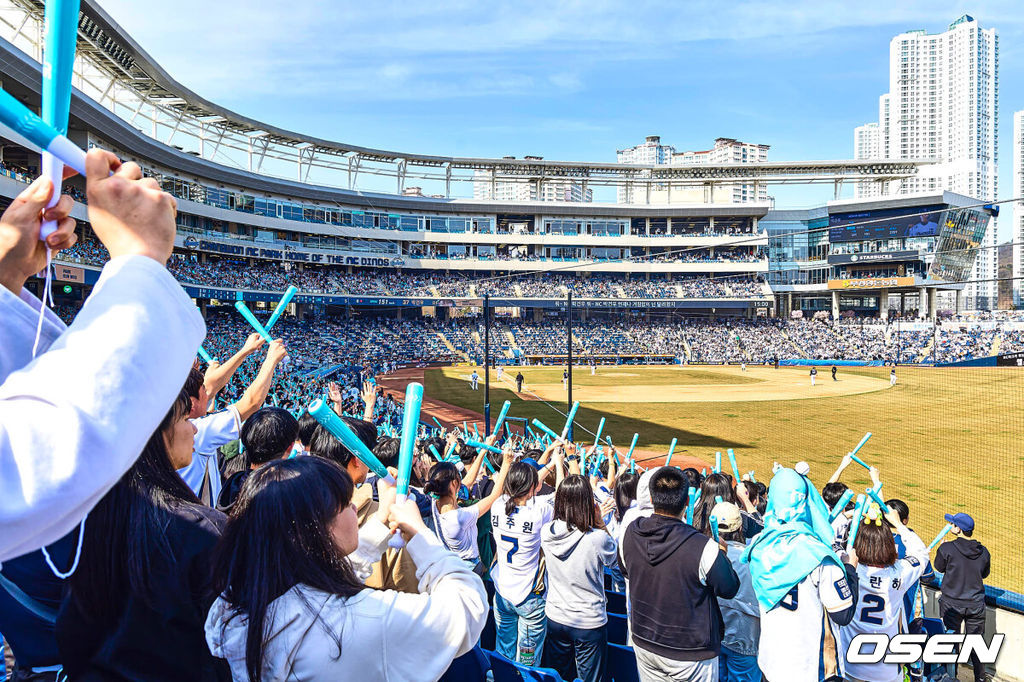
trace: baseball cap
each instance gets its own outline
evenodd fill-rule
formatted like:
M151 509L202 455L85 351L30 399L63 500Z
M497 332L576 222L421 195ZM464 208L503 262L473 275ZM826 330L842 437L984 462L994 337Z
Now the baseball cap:
M972 517L965 513L961 512L954 514L945 514L945 520L948 522L953 524L965 532L973 532L975 523Z
M527 464L528 464L537 470L539 470L544 467L538 463L536 459L530 458L525 458L520 461Z
M727 532L735 532L742 526L742 520L738 506L729 502L719 502L713 508L712 513L718 521L719 530Z

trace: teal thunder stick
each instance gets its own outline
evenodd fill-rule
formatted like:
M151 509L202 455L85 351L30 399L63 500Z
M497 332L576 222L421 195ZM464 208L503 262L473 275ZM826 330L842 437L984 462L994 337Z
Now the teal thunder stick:
M86 174L85 165L86 153L53 126L44 122L41 118L4 90L0 90L0 122L16 131L38 147L51 154L65 165L75 169L83 178Z
M580 401L576 401L570 410L564 427L561 436L564 441L569 433L571 428L577 411L580 405Z
M854 516L850 527L847 548L853 550L857 532L862 522L867 505L867 499L863 494L859 494L856 499Z
M503 405L500 411L496 422L495 423L492 433L499 433L503 425L504 425L507 414L511 406L511 402L506 400Z
M198 355L208 364L212 363L214 360L201 344L198 349Z
M670 445L665 464L665 466L669 466L675 449L677 444L677 438L673 438Z
M721 473L721 461L722 457L721 456L722 454L719 450L716 454L716 463L714 473Z
M597 447L600 441L602 432L605 425L606 419L605 417L601 417L596 433L595 438L595 447Z
M557 434L537 419L535 417L532 421L532 425L536 427L543 432L552 438L556 440L560 439L559 435Z
M748 473L749 479L751 482L756 483L755 472L752 470Z
M336 415L322 400L316 400L308 406L308 411L321 425L342 442L345 447L379 477L394 485L396 483L394 478L380 461L341 418Z
M235 308L267 343L271 343L273 340L267 331L254 315L244 302L238 300L235 304Z
M686 524L693 525L693 515L694 509L697 499L696 495L697 491L695 487L688 487L688 501L686 513Z
M888 513L890 510L884 500L878 492L873 488L866 488L865 493L877 504L878 504L883 513Z
M482 449L500 454L502 453L502 449L489 445L468 438L465 442L466 446L471 448ZM493 474L495 470L488 457L485 456L483 461L488 470Z
M734 483L739 483L741 479L740 476L736 459L733 449L729 448L731 449L727 449L727 454L732 470L734 478Z
M41 106L41 118L61 134L67 133L80 4L78 0L47 0L44 9L45 32L42 71ZM51 153L44 150L41 161L41 174L51 180L54 190L46 208L53 208L61 197L63 163ZM40 232L40 239L44 239L58 229L55 221L43 220Z
M866 469L870 469L870 466L857 456L858 451L865 445L872 435L869 431L862 439L854 449L850 453L851 460L862 466Z
M835 505L830 514L830 521L834 521L838 516L844 512L851 499L852 499L854 494L852 489L847 489Z
M634 450L638 442L638 433L634 433L634 435L626 457L630 461L632 462Z
M928 547L929 552L930 551L935 548L952 529L952 524L947 524L940 532Z
M438 462L444 462L444 460L438 452L436 448L432 443L427 447Z
M423 387L421 383L413 382L407 385L403 413L403 419L399 453L398 471L396 491L396 504L403 504L408 498L412 470L423 396ZM389 541L389 546L396 548L403 547L405 543L401 535L396 533Z
M439 429L444 430L443 426L436 417L432 417L433 421L435 422Z
M606 436L606 441L608 445L614 459L615 463L617 467L621 467L621 462L619 457L612 444L612 440L610 436Z
M289 305L293 297L298 291L295 286L289 286L269 319L266 328L268 332L275 324Z

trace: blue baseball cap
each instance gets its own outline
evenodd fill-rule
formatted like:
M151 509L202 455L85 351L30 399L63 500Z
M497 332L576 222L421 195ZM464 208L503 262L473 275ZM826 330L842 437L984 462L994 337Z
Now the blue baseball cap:
M525 458L520 461L528 464L537 470L539 470L544 467L538 463L535 459L531 458Z
M944 518L948 522L956 526L963 531L968 532L973 532L975 524L973 518L967 514L962 512L954 514L946 514Z

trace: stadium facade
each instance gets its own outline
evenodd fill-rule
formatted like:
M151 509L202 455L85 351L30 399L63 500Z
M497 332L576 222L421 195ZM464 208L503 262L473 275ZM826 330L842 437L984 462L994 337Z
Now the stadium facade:
M173 80L93 0L83 0L69 137L84 147L101 146L137 163L179 201L179 230L176 257L180 262L240 269L272 261L290 271L323 268L385 279L398 272L423 286L384 285L374 292L304 291L294 300L301 314L307 305L352 312L386 308L444 316L479 307L486 281L504 280L512 284L492 293L492 304L533 319L563 309L570 285L531 286L554 275L603 284L598 295L576 296L583 315L613 313L693 315L707 317L792 315L794 311L886 315L891 307L934 318L942 291L956 305L994 212L970 198L946 192L845 201L837 198L844 183L875 183L885 191L914 177L928 161L904 160L666 164L559 162L536 157L489 159L429 156L360 147L306 136L249 119L207 101ZM0 74L5 89L32 107L39 103L42 3L35 0L8 0L0 5ZM774 207L770 201L720 202L742 184L758 199L768 185L785 183L832 183L837 199L816 209L792 211ZM13 136L4 149L0 196L11 199L38 168L38 156ZM280 291L255 288L243 291L204 282L183 282L200 306L234 300L275 301ZM57 271L70 297L78 299L97 275L96 264L80 258ZM530 187L524 195L481 191L481 184ZM593 200L594 189L612 196L626 189L631 203ZM463 284L438 285L456 273ZM672 195L702 198L681 204ZM81 184L71 180L68 191L81 193Z

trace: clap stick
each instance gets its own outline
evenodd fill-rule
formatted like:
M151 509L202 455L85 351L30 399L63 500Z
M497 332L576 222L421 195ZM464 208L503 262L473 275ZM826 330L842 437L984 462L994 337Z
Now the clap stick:
M395 504L402 504L407 500L408 496L423 395L423 385L412 381L406 388L399 456ZM389 546L397 549L405 546L405 542L400 533L395 533L389 541Z
M549 436L555 440L563 440L560 436L553 431L537 419L535 417L532 421L533 426L535 426Z
M445 461L438 452L436 448L432 443L428 447L429 450L438 462L443 462Z
M852 498L854 494L852 489L847 489L843 494L831 511L829 518L830 522L835 520L838 516L844 512L846 507Z
M873 488L867 488L865 492L880 508L885 513L889 513L891 510L882 498L880 494Z
M928 547L929 552L937 546L942 540L952 529L952 524L948 522L945 526L936 537Z
M503 425L504 425L507 414L511 406L511 402L506 399L503 404L494 426L493 433L499 433Z
M720 541L720 533L718 525L718 520L713 510L709 516L709 525L711 533L713 538L716 543Z
M463 424L464 438L468 438L469 437L468 426L468 422L464 420Z
M595 446L596 448L599 444L602 432L605 425L606 419L605 417L601 417L596 433L595 438Z
M198 349L198 354L207 364L211 364L214 360L201 344Z
M281 316L298 290L295 286L289 286L286 290L280 301L268 321L265 329L269 332Z
M391 485L396 485L395 479L381 462L345 422L328 407L324 401L318 399L310 403L307 410L319 423L333 435L357 458L379 477Z
M44 10L45 38L42 67L41 119L61 134L67 133L73 71L76 48L79 11L79 0L47 0ZM60 199L63 169L64 164L51 153L44 150L42 154L42 175L50 179L53 185L53 193L47 204L47 208L53 208ZM57 229L56 221L42 220L39 239L44 240Z
M757 482L754 474L754 470L750 470L752 471L748 472L749 480L754 483L756 483Z
M65 165L73 168L85 178L85 166L86 152L72 142L51 125L47 123L4 90L0 90L0 122L12 129L46 152L51 154Z
M716 462L714 470L714 473L721 473L721 456L722 454L719 450L716 454Z
M871 431L866 433L866 434L854 449L850 453L851 460L862 466L866 469L870 470L870 466L857 456L857 452L865 445L872 435Z
M568 414L567 419L562 431L561 438L564 442L572 426L575 415L580 405L580 401L575 401Z
M734 481L738 484L741 480L738 469L737 462L733 449L729 448L731 449L727 449L727 453L734 477Z
M444 430L443 426L436 417L432 417L433 420L437 425L439 429Z
M502 449L474 440L468 438L465 442L466 446L469 447L502 454ZM488 470L493 474L495 470L488 457L485 456L483 461Z
M636 446L638 442L638 433L634 433L634 435L630 447L626 456L627 460L633 462L633 453Z
M677 438L674 437L671 442L665 463L665 466L669 466L677 443Z
M853 521L850 528L847 546L848 550L853 549L858 529L862 522L867 505L867 498L862 494L858 494L856 500Z
M267 331L242 300L235 303L235 308L267 343L271 343L273 340Z
M616 467L621 467L621 462L616 450L614 448L612 444L612 440L610 436L606 436L606 441L608 445L615 462Z
M688 501L686 513L686 524L693 525L693 514L696 501L696 488L692 487L688 487Z

